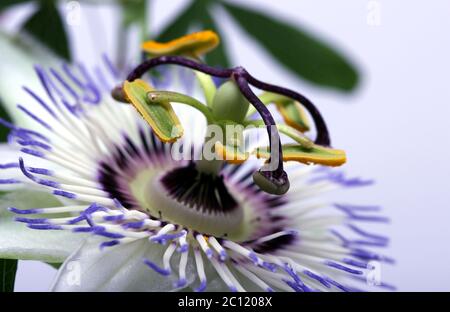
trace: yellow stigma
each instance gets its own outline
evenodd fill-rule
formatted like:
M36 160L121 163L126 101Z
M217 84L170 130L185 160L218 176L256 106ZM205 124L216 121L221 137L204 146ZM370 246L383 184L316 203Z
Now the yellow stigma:
M215 48L220 42L219 36L214 31L206 30L183 36L179 38L164 43L153 41L144 42L141 47L143 51L144 51L155 57L165 55L182 55L191 56L197 58L207 53Z

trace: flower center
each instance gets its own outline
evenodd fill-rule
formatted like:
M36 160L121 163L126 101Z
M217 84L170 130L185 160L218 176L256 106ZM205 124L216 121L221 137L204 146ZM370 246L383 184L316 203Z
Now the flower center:
M149 212L153 215L157 215L161 218L205 234L213 235L217 237L232 237L236 239L247 237L245 229L244 218L244 210L230 192L224 182L223 176L205 173L198 171L194 163L188 165L183 167L176 168L159 176L147 185L148 192L146 197L153 203L149 208Z
M193 162L189 164L173 168L168 167L163 170L154 170L147 168L135 173L133 178L129 180L127 188L133 203L132 208L144 211L154 218L162 221L169 222L200 233L242 241L249 239L254 231L249 221L253 216L252 210L239 203L239 198L236 198L226 184L222 175L209 174L198 170Z

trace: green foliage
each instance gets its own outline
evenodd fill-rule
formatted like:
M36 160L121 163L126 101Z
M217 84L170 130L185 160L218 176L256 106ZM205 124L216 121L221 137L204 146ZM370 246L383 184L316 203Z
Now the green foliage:
M41 0L39 3L39 7L37 10L26 22L23 27L24 30L36 39L45 45L58 55L65 59L70 60L70 52L69 43L62 19L57 9L55 1Z
M146 24L146 0L120 0L121 8L123 12L123 26L128 27L134 24Z
M30 2L30 0L1 0L0 5L0 11L14 5Z
M17 269L17 265L18 261L14 259L0 259L0 292L13 292L14 290L15 278Z
M239 25L281 64L298 76L310 82L323 87L329 87L346 92L353 90L358 84L358 73L354 66L340 53L326 43L316 38L306 31L295 26L270 16L264 13L223 1L196 0L192 2L176 17L168 25L158 36L157 40L166 41L180 36L188 32L190 27L197 26L215 31L222 37L222 43L216 50L206 56L207 62L212 65L228 67L230 63L220 26L212 13L215 5L223 7Z
M164 30L160 32L156 39L158 41L168 41L173 39L184 35L188 32L190 27L197 21L199 16L198 12L201 12L202 6L197 3L196 1L192 1L186 8L186 9L177 15L173 20L169 22Z
M201 17L201 22L202 28L212 30L216 32L220 37L221 41L218 47L211 52L206 55L206 59L207 63L213 66L220 66L225 68L230 67L230 62L229 58L227 54L227 45L224 37L216 23L213 16L212 16L207 8L204 8Z
M318 85L336 88L345 91L350 91L355 87L358 81L358 74L351 64L341 55L325 43L315 38L307 32L285 22L273 18L261 12L226 3L224 7L239 24L245 30L255 39L276 59L287 68L305 79Z
M1 125L0 126L0 142L5 142L7 138L8 132L9 134L9 129ZM3 107L2 103L0 101L0 118L4 119L2 120L10 121L10 119L7 113Z

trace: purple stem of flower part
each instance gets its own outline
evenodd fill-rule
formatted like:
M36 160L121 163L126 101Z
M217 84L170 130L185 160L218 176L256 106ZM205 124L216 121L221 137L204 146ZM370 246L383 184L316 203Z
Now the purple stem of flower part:
M149 70L157 66L167 64L171 64L178 65L200 71L209 75L217 77L226 78L230 78L234 71L233 69L220 69L216 68L179 56L163 56L154 58L145 61L139 65L128 75L127 80L131 82L141 77L145 73Z
M304 96L292 90L282 87L266 83L259 80L250 75L247 71L244 76L250 84L257 88L270 92L280 94L295 100L302 104L309 113L313 119L315 125L317 130L317 136L315 140L315 144L326 146L330 146L331 142L327 126L320 112L310 100Z
M278 166L276 171L279 175L283 174L283 164L281 143L277 129L275 121L269 110L267 108L253 92L249 86L247 81L245 77L246 72L244 68L240 68L239 71L235 71L234 78L241 92L246 98L256 109L265 123L268 132L271 155L271 160L276 159L273 157L278 157ZM279 155L273 155L275 151L272 147L272 135L275 135L275 138L279 145ZM272 133L273 130L276 133Z

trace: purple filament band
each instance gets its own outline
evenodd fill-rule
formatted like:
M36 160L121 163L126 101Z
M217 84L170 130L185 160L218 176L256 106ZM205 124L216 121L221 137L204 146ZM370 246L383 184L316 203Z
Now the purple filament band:
M46 111L56 119L58 119L56 115L52 109L48 106L42 98L38 96L35 92L28 88L24 86L23 89L41 105Z
M19 104L17 106L18 110L19 109L29 116L31 118L49 130L52 130L51 126L40 118L36 116L36 115L32 113L23 106Z
M161 268L157 265L151 261L147 259L144 259L144 263L149 267L158 273L164 276L167 276L171 274L171 271L166 269Z

